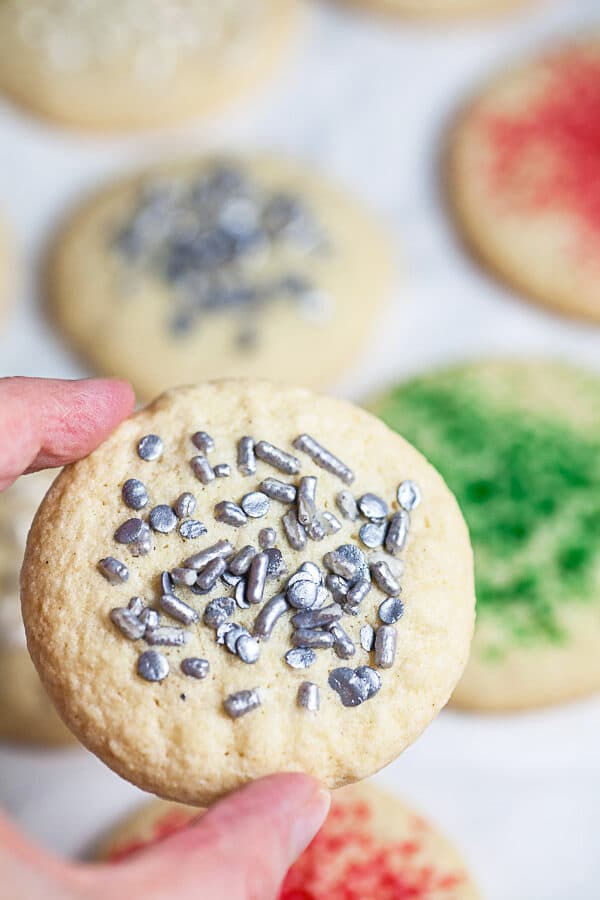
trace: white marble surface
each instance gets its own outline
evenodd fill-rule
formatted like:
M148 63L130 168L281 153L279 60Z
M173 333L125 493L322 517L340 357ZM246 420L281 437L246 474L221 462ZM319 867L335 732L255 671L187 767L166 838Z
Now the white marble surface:
M517 15L467 28L447 30L403 25L337 9L310 6L294 52L279 78L257 97L199 127L142 138L100 139L53 129L0 104L0 207L14 227L25 265L22 288L10 326L0 337L0 374L75 376L85 371L43 319L38 281L40 264L54 225L83 192L115 173L160 156L206 146L279 149L312 160L360 193L388 221L397 246L399 273L396 293L373 342L337 390L355 398L383 382L449 359L461 359L490 351L555 354L600 368L600 330L559 319L525 304L478 270L459 248L443 209L438 162L445 124L479 79L501 64L557 35L573 33L600 17L597 0L550 0ZM593 700L559 709L511 717L485 717L445 712L416 745L378 777L442 825L462 848L488 900L599 900L600 701ZM120 813L142 797L83 750L48 754L4 748L0 750L0 801L27 830L53 848L68 853L79 853Z

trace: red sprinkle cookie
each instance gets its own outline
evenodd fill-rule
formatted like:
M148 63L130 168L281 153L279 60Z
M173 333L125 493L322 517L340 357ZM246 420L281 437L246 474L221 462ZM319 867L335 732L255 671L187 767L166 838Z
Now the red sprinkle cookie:
M477 900L479 893L456 850L433 826L403 805L398 799L366 784L341 789L334 794L330 815L318 835L288 872L277 900ZM199 815L199 810L159 801L146 805L118 828L101 848L97 858L104 861L120 862L141 849L177 831Z
M533 299L562 312L600 321L600 37L555 49L496 78L468 108L457 123L451 136L448 173L451 201L460 227L474 252L503 279Z

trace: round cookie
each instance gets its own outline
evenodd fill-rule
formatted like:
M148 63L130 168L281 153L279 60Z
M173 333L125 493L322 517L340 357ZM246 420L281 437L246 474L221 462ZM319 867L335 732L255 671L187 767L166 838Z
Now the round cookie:
M58 243L50 265L51 312L70 338L100 370L126 376L147 399L170 386L221 376L264 377L317 387L336 379L363 347L367 334L390 285L392 264L387 239L356 201L298 164L271 158L230 159L206 158L166 166L119 184L97 196L74 217Z
M427 375L390 390L370 405L385 421L412 441L440 470L455 493L469 525L475 556L477 622L470 660L452 702L467 708L502 711L555 703L600 689L600 392L600 381L590 374L553 362L488 361Z
M0 495L0 739L43 744L59 744L73 739L59 719L40 682L27 650L20 609L19 590L19 570L25 547L27 531L39 504L52 481L52 477L47 471L21 478Z
M529 4L532 0L349 0L353 5L362 6L385 13L419 19L451 19L473 15L477 16L505 12Z
M102 447L64 472L50 491L30 533L22 580L22 598L29 648L45 684L67 722L84 744L126 779L165 798L200 806L260 775L281 771L305 771L333 788L363 778L390 762L420 734L450 696L467 660L475 613L472 556L466 528L456 502L439 476L414 449L374 417L342 401L264 382L228 380L170 391L119 427ZM399 482L405 508L395 500Z
M410 897L414 900L477 900L479 893L457 851L437 829L394 797L368 784L345 787L334 793L329 816L317 836L288 872L277 900L345 900L359 895L361 900ZM145 805L118 827L99 850L98 860L116 862L182 828L199 814L198 809L155 800Z
M600 36L560 47L496 77L459 117L450 139L447 169L450 201L459 226L469 246L492 271L523 294L562 313L600 321L600 118Z
M169 125L220 109L238 95L245 93L270 75L285 50L296 16L296 0L127 0L92 0L83 4L74 0L5 0L0 6L0 89L28 108L48 118L74 126L99 129L129 129Z

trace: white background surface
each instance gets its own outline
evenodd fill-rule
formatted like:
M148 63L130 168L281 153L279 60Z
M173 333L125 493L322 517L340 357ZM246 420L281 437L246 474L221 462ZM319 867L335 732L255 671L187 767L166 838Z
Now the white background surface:
M554 36L574 33L600 18L598 0L550 0L516 15L466 28L448 30L400 24L338 9L310 7L287 67L260 95L193 129L139 138L98 139L51 128L0 104L0 207L15 231L25 271L16 311L0 339L0 373L57 376L87 374L40 314L39 267L54 225L85 191L125 168L190 148L218 147L279 149L313 161L363 196L388 222L395 239L400 267L397 290L376 337L338 391L356 399L375 386L448 359L461 359L490 351L556 354L600 368L600 330L553 317L522 302L480 272L459 248L443 208L438 163L444 129L456 108L487 73ZM418 743L378 777L441 825L462 849L488 900L597 900L600 896L600 703L597 699L554 710L508 717L487 717L444 712ZM60 852L79 853L122 812L143 798L83 750L47 754L0 748L0 801L29 832Z

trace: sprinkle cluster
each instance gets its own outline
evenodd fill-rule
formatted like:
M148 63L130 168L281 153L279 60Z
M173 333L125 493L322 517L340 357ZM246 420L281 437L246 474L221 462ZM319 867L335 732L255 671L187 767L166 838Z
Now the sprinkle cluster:
M344 616L357 617L373 583L387 596L379 605L377 626L366 623L360 629L360 647L372 656L374 665L336 666L329 671L328 683L345 707L356 707L376 695L383 684L380 672L395 665L398 623L404 613L400 580L404 566L398 556L405 547L410 525L410 512L420 504L420 490L412 480L401 481L396 496L399 509L391 513L387 501L371 492L356 498L349 488L355 477L351 469L309 434L300 434L292 442L291 451L243 434L237 442L236 466L241 474L249 479L256 475L257 459L273 468L279 477L266 477L241 496L215 503L213 518L231 527L232 537L252 519L264 518L278 505L282 536L289 547L298 552L342 530L342 520L319 504L319 477L302 474L302 457L338 477L344 486L333 498L342 519L361 524L358 543L343 543L322 555L321 566L308 559L290 574L273 526L260 529L257 548L249 543L237 550L231 540L221 539L184 558L179 566L161 573L161 590L154 607L137 597L111 611L110 620L126 639L149 645L138 657L137 674L148 682L161 682L170 675L170 662L156 647L185 647L195 626L213 630L215 643L247 665L255 664L276 627L286 617L291 627L290 645L281 662L294 670L309 670L320 652L330 651L341 660L351 660L357 648L343 625ZM141 480L130 478L122 485L122 501L137 514L119 523L112 537L135 557L152 552L152 534L177 532L183 542L208 534L208 526L194 517L196 497L187 490L171 504L160 503L141 516L150 504L148 491ZM195 452L190 459L190 472L203 487L231 473L231 463L212 461L216 441L203 430L190 435ZM223 699L224 712L235 719L259 707L265 698L261 687L251 687ZM126 563L113 555L99 560L98 570L112 585L125 584L130 574ZM137 456L150 464L160 459L165 449L160 435L146 434L137 442ZM319 685L307 679L298 687L296 703L314 713L320 708ZM209 661L186 655L179 664L184 677L202 680L209 674ZM235 621L236 610L257 607L251 631ZM192 595L204 596L218 591L199 612Z
M314 217L297 195L286 191L268 191L234 164L216 162L192 177L166 177L149 179L141 188L133 209L110 236L111 245L124 266L126 291L131 291L127 276L152 277L169 289L169 310L166 325L171 333L181 338L198 328L209 315L228 313L237 324L237 345L248 350L257 344L259 319L275 304L292 303L307 320L318 322L327 318L331 299L319 291L303 272L306 254L325 253L326 241ZM280 258L276 266L272 265L276 252Z
M268 13L264 0L138 0L30 0L25 4L18 0L7 0L18 17L19 35L25 43L41 53L54 69L67 73L79 73L89 67L119 63L125 58L134 77L141 82L168 84L176 74L178 66L218 50L227 60L228 66L241 61L246 54L252 52L256 27Z

